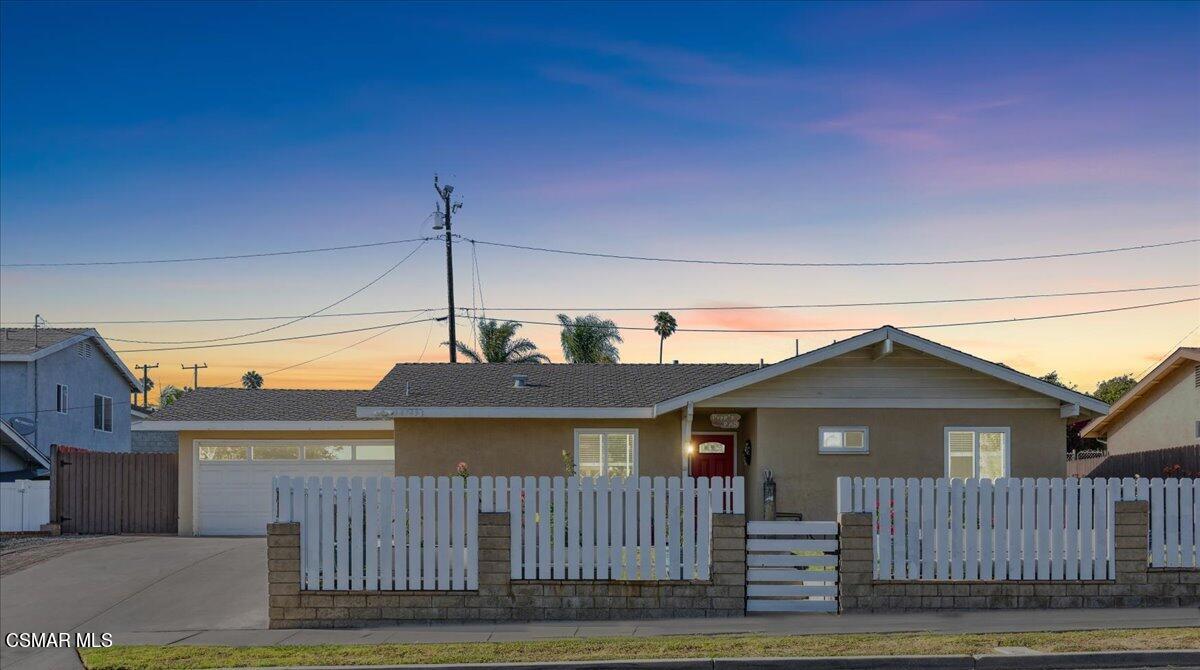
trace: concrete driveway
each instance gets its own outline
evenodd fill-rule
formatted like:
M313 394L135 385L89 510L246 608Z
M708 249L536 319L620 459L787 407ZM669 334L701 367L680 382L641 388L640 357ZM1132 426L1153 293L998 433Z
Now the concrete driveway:
M0 578L0 632L71 632L148 633L158 631L192 631L267 628L266 550L264 538L205 538L149 537L133 541L81 550L59 556ZM31 667L38 665L35 651L0 647L0 667Z

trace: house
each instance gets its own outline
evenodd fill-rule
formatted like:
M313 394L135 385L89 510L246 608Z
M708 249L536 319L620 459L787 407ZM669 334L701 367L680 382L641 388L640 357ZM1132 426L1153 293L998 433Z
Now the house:
M1155 368L1114 404L1107 415L1096 418L1083 429L1081 437L1105 439L1109 456L1141 451L1150 451L1200 443L1200 347L1181 347Z
M38 451L23 435L7 421L0 419L0 482L9 482L21 479L38 479L48 477L50 462L47 456Z
M141 384L95 329L87 328L71 329L49 328L2 328L0 332L0 418L43 457L48 455L52 444L72 445L100 451L128 451L130 443L129 394L141 391Z
M692 476L746 475L748 516L762 519L763 471L771 470L777 487L776 510L815 520L834 518L836 476L909 477L1062 477L1066 468L1066 422L1105 414L1109 407L1101 401L891 327L885 327L770 365L700 364L637 365L397 364L370 392L205 390L190 394L138 425L138 430L179 430L181 533L262 532L269 507L267 492L238 498L239 485L269 492L271 474L324 476L346 474L451 475L462 461L472 474L562 476L572 469L581 475Z

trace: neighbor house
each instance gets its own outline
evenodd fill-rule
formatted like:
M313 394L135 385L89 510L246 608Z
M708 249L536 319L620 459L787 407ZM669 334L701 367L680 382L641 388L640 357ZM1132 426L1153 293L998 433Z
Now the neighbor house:
M53 444L70 445L100 451L130 451L130 395L141 390L141 383L94 329L24 328L2 328L0 332L0 419L43 457L47 457Z
M770 470L777 485L777 510L811 519L834 519L836 476L886 477L1060 477L1066 475L1066 423L1107 413L1108 406L1096 399L888 326L770 365L714 364L398 364L369 392L209 390L190 394L138 425L138 430L179 430L181 533L264 532L272 474L320 476L346 474L451 475L462 462L473 475L497 475L746 476L748 516L761 519L763 472ZM389 459L359 456L387 449ZM253 496L240 496L239 487L253 486Z
M1092 421L1081 432L1081 437L1105 440L1109 456L1141 451L1151 451L1200 443L1200 347L1181 347L1157 366L1114 404L1108 414Z

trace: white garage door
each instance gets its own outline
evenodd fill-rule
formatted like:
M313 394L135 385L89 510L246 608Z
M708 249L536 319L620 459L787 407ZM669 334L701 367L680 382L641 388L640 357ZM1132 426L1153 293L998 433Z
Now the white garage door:
M308 441L228 441L200 440L194 444L195 485L194 496L196 533L202 535L263 535L271 517L271 486L273 476L391 476L394 472L394 455L392 442L366 440L350 442Z

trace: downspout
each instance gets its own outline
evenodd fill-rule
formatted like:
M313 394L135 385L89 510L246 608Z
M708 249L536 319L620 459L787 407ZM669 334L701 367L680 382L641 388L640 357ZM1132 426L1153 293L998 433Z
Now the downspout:
M688 402L682 413L682 417L681 432L682 436L681 445L681 456L682 476L685 477L689 476L689 465L688 460L694 414L694 403Z

